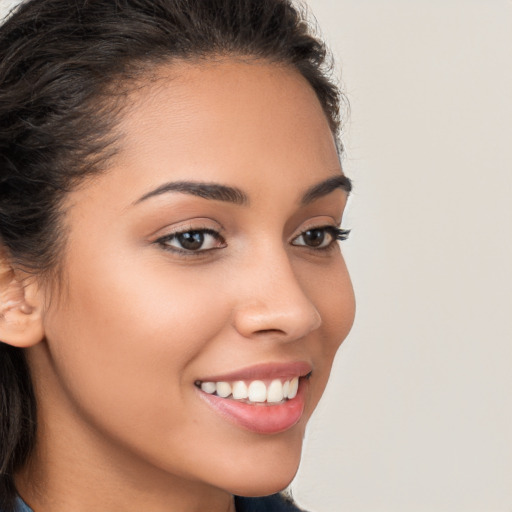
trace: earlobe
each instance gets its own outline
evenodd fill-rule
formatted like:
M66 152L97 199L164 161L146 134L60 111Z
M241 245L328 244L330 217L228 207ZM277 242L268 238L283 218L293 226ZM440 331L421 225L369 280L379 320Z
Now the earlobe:
M34 345L43 339L43 330L40 306L32 289L36 286L35 282L29 282L16 273L5 256L4 252L0 248L0 341L13 346L22 348Z

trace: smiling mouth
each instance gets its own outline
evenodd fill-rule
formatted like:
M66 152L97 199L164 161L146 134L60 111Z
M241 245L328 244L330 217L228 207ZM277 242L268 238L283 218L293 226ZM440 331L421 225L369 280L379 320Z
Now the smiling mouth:
M266 380L254 380L248 381L240 380L228 382L229 381L196 381L195 385L205 393L227 399L238 401L249 404L258 405L274 405L281 404L296 397L299 387L300 379L308 379L312 372L302 377L296 376L291 378Z

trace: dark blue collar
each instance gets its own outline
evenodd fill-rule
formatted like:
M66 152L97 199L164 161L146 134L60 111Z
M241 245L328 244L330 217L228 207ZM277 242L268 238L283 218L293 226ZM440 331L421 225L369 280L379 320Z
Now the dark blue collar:
M301 512L301 509L297 508L291 501L279 494L269 496L254 498L250 498L235 496L235 506L237 512ZM15 512L33 512L31 508L20 498L17 498L15 506Z
M15 503L15 507L14 511L17 512L33 512L31 508L20 498L18 496Z
M235 496L235 506L237 512L303 512L290 500L280 494L275 494L270 496L254 498L239 497Z

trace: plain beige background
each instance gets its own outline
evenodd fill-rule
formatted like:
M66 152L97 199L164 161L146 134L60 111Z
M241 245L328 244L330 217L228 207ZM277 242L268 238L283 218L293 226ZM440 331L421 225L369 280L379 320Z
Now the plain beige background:
M300 504L317 512L488 512L512 512L512 2L504 0L308 0L325 35L335 51L352 111L344 139L346 144L345 171L356 183L346 226L354 230L344 249L358 297L358 313L352 334L340 350L329 389L309 430L303 464L292 489Z
M307 434L303 464L291 490L301 505L316 512L512 512L512 206L512 1L506 0L308 0L325 35L334 50L352 112L345 128L345 172L354 179L355 189L345 224L354 230L344 248L358 297L358 313L354 330L339 352L331 383ZM0 0L0 13L15 1Z

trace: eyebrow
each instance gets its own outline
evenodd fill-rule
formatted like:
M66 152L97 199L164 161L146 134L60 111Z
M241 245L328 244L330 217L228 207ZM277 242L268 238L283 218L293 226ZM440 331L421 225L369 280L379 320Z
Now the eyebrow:
M349 195L352 189L352 183L350 179L344 175L341 174L327 179L309 188L302 197L301 202L302 206L309 204L314 201L329 194L337 189L342 189Z
M226 202L238 205L245 206L249 204L249 197L243 191L238 188L215 183L182 181L166 183L149 192L134 202L134 206L150 198L171 192L177 192L192 195L206 199ZM311 187L304 193L300 202L304 206L316 200L329 194L337 189L345 190L348 194L352 189L352 184L350 179L344 175L339 175L327 179Z
M182 181L167 183L144 195L134 203L137 204L150 198L170 192L178 192L196 196L204 199L228 202L238 205L247 205L249 202L249 198L244 192L237 188L214 183L194 182Z

